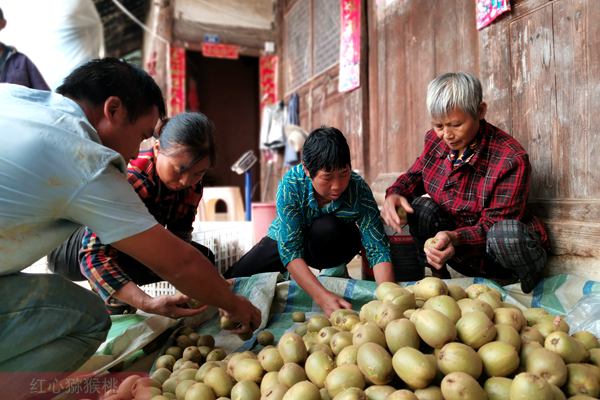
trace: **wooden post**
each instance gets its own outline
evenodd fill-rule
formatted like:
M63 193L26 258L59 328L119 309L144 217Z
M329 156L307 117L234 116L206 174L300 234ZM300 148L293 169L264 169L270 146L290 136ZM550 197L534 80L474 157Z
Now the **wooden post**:
M152 4L146 25L151 29L153 34L146 32L144 36L144 52L143 56L144 64L144 68L155 80L167 100L169 93L170 44L172 42L173 20L174 9L172 0L155 0Z

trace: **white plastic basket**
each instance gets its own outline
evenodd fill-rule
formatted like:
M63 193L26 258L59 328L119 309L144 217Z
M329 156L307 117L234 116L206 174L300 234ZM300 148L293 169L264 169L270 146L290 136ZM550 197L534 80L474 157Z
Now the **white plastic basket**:
M221 221L217 222L196 220L194 223L194 230L192 236L192 240L207 247L212 250L215 255L215 263L219 273L223 274L226 270L251 248L253 244L252 240L253 236L252 223L244 221ZM154 297L162 295L173 295L177 290L168 282L164 281L142 286L141 289L149 295Z

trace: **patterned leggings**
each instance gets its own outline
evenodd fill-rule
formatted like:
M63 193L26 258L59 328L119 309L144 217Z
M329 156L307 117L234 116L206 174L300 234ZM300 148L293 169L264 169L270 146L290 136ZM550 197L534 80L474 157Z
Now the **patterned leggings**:
M537 234L530 231L526 225L516 220L503 220L494 224L488 231L485 246L476 247L472 246L457 246L455 256L447 264L457 271L468 276L480 276L505 282L517 279L521 281L522 290L526 293L530 292L537 283L546 263L547 255ZM417 244L419 265L426 266L426 258L423 248L425 241L441 230L455 230L455 223L450 218L434 201L427 197L420 197L413 200L411 204L415 212L407 215L411 235Z

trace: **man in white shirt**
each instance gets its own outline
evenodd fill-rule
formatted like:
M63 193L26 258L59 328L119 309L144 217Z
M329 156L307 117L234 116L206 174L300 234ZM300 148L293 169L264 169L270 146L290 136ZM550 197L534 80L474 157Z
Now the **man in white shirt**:
M122 61L108 58L89 62L74 70L57 90L59 94L6 84L0 86L0 372L72 371L90 357L105 338L110 322L104 306L97 296L57 275L47 274L25 274L20 271L61 244L78 227L86 225L99 234L103 241L139 260L186 295L222 309L242 325L238 332L256 329L260 323L260 312L247 299L235 295L206 258L194 248L170 233L154 220L126 179L126 161L136 156L140 142L153 134L156 123L165 113L164 101L157 85L146 73Z

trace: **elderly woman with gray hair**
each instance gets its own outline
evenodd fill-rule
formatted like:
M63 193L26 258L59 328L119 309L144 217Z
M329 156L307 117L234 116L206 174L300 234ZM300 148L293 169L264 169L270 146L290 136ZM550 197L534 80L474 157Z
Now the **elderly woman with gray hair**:
M471 74L460 72L443 74L431 81L427 90L427 105L433 128L425 134L424 150L409 170L399 176L393 185L387 189L382 217L388 225L398 230L407 223L418 248L418 270L406 271L406 280L420 279L424 274L424 266L431 267L433 276L450 277L446 265L467 276L480 276L506 283L520 280L523 292L530 293L539 280L545 265L549 246L548 236L542 222L525 210L530 186L531 168L527 153L517 140L485 120L487 105L482 99L482 89L479 80Z

